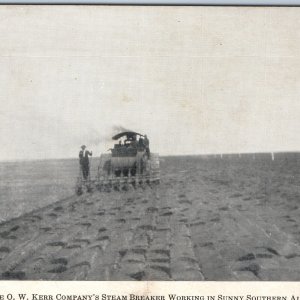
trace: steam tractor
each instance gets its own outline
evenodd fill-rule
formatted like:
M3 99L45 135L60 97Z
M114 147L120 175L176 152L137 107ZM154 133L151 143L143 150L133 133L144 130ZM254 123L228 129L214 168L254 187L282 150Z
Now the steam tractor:
M101 154L97 177L95 183L100 190L108 186L113 187L121 187L128 184L135 186L142 183L160 183L160 178L159 155L156 153L149 153L149 152L143 143L143 135L136 132L128 131L126 132L122 132L112 137L112 140L116 141L113 148L109 149L110 153L105 154Z

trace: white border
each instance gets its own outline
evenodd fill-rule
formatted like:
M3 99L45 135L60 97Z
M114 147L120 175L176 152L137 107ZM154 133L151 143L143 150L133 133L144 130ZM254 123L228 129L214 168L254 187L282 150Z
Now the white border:
M300 0L0 0L0 4L106 4L139 5L213 5L252 6L300 6Z

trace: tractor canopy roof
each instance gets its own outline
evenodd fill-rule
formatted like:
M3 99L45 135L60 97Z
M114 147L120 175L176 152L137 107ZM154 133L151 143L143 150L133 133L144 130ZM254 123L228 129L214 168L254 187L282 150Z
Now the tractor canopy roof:
M125 136L127 137L125 138L131 139L129 138L133 138L133 136L137 135L144 136L141 134L136 132L130 131L125 131L127 132L122 132L112 137L113 140L117 140Z

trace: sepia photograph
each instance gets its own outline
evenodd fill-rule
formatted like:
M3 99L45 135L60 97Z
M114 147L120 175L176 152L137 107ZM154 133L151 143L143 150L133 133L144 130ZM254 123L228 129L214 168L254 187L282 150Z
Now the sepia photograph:
M0 12L0 274L0 280L156 281L300 281L300 7L129 6L81 5L1 5Z

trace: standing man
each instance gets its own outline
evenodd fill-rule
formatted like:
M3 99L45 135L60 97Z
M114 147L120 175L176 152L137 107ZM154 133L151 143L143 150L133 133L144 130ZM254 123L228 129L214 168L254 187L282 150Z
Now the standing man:
M144 143L148 159L150 158L150 153L149 142L149 138L148 140L147 135L144 135Z
M80 150L79 155L79 160L82 171L83 177L85 180L88 179L90 169L89 168L89 156L92 156L92 151L90 152L87 150L85 145L82 145L81 148L83 150Z
M138 151L144 151L145 147L144 141L142 137L140 136L139 140L138 141Z

